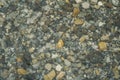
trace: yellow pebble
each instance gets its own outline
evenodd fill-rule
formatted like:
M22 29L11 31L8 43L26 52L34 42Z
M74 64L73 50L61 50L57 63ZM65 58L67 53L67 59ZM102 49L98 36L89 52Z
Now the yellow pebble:
M60 39L57 44L56 47L58 48L62 48L64 45L64 43L62 39Z
M107 49L107 45L106 42L99 42L99 44L98 45L100 50L106 50Z
M21 68L19 69L17 69L17 73L21 75L24 75L28 73L25 69Z
M74 24L79 25L81 25L85 22L81 19L75 19Z
M78 15L80 12L79 8L75 8L74 7L72 16L74 17L78 16Z

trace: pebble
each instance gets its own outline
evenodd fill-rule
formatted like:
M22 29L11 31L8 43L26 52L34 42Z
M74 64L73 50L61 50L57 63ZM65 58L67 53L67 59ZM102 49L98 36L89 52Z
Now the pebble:
M72 16L74 17L78 16L78 15L80 12L79 7L76 8L76 6L73 10Z
M70 66L71 64L71 62L69 60L65 59L64 62L66 66Z
M33 34L29 34L25 36L30 39L36 38L35 37L35 35Z
M96 75L100 75L100 70L98 69L95 70Z
M60 55L57 54L52 54L52 58L56 58Z
M48 73L49 74L44 75L44 80L53 80L53 79L56 75L55 70L53 70Z
M38 69L40 66L39 67L40 63L38 62L32 65L34 69Z
M113 7L112 3L105 3L105 6L108 8L112 8Z
M74 24L79 25L81 25L85 22L81 19L75 19Z
M120 6L120 0L112 0L112 4L115 6Z
M96 4L98 1L99 0L91 0L91 3Z
M82 5L83 8L86 9L90 8L90 6L89 2L83 2Z
M81 35L80 41L81 43L88 39L88 35L83 35L82 37Z
M110 57L111 56L107 56L106 59L107 64L108 63L111 62Z
M105 23L103 22L99 22L99 27L103 26Z
M106 42L99 42L98 46L100 50L106 50L107 49L107 45Z
M68 56L67 59L72 62L76 61L75 60L75 57L73 56Z
M22 58L21 57L17 57L16 60L18 62L22 62Z
M36 48L32 47L30 49L29 47L29 52L32 53L33 53L35 49Z
M60 39L57 44L56 47L58 48L62 48L64 45L64 43L62 39Z
M28 73L25 69L21 68L19 68L18 70L17 68L17 73L21 75L24 75Z
M9 71L8 70L4 70L1 74L1 75L3 78L7 78L9 75ZM1 79L0 78L0 80L1 80Z
M69 4L71 2L69 0L65 0L65 2Z
M120 76L119 75L118 66L116 66L113 68L114 78L119 79Z
M82 0L76 0L74 1L78 4L82 2Z
M50 63L46 63L48 64L45 64L45 69L50 70L51 70L52 66Z
M1 27L5 19L5 15L2 13L0 13L0 27Z
M106 35L102 35L101 40L109 40L109 36L111 35L107 34Z
M56 80L63 80L61 79L65 76L65 72L63 71L59 72L60 73L56 76Z
M61 71L62 67L59 63L56 67L56 71Z
M44 53L40 53L39 57L38 55L39 59L44 59L45 58L45 54Z
M118 70L120 70L120 64L118 67Z
M103 6L103 4L100 0L98 3L99 6Z

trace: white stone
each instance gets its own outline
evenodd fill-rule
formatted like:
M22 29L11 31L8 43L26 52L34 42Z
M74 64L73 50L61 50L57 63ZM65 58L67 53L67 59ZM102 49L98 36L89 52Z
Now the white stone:
M103 26L105 23L103 22L99 22L99 27Z
M35 48L34 47L30 47L32 48L29 48L29 52L31 53L34 52Z
M103 4L100 0L98 3L99 6L102 6Z
M61 71L62 67L59 63L56 67L56 71Z
M120 64L118 67L118 70L120 70Z
M106 61L107 63L111 62L111 61L109 56L106 57Z
M81 0L75 0L77 4L78 3L81 3L83 1Z
M58 54L52 54L52 58L57 58L58 56Z
M45 65L45 69L50 70L51 70L52 66L50 63L48 63Z
M115 6L118 6L120 2L119 0L112 0L112 4Z
M84 2L83 1L82 6L84 9L88 9L90 6L89 2Z

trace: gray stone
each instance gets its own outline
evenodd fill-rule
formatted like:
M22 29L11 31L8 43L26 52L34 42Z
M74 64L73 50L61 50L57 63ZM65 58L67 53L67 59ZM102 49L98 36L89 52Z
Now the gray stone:
M70 66L71 64L71 62L69 60L65 59L64 62L66 66Z
M91 0L92 5L93 4L95 4L99 1L97 0Z

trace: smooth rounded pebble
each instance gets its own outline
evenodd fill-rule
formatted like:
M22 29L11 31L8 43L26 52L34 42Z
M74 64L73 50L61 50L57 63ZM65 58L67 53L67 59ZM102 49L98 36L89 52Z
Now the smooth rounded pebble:
M84 2L83 1L82 6L84 9L88 9L90 6L89 2Z
M120 2L119 0L112 0L112 4L115 6L119 6L118 5L120 6L119 4Z

